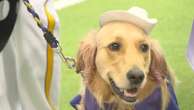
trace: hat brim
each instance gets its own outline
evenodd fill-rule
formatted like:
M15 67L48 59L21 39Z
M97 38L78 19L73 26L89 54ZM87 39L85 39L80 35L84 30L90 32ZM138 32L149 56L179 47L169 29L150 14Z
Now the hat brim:
M101 14L100 21L100 25L101 27L108 23L117 21L128 22L134 24L139 27L143 29L147 34L150 33L150 32L154 26L157 22L157 20L155 19L151 19L143 18L143 19L140 17L130 13L129 12L120 10L121 11L117 10L119 11L111 11L105 12L102 16Z

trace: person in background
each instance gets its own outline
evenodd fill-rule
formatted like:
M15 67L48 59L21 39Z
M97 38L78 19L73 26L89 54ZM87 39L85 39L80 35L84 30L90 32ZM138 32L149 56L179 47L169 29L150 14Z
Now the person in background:
M58 108L59 76L60 78L60 59L53 50L47 43L43 36L41 29L37 25L31 14L28 12L23 0L1 0L0 3L0 110L53 110ZM59 39L59 21L56 13L54 9L52 8L50 0L28 0L32 5L34 9L38 14L41 20L46 27Z
M194 20L193 23L190 37L187 50L187 59L193 70L194 70Z

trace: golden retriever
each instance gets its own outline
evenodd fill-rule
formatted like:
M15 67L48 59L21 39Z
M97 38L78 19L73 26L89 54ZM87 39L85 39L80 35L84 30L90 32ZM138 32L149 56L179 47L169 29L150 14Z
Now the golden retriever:
M77 59L77 64L76 66L77 72L81 72L85 85L93 95L96 99L99 105L102 109L105 102L117 104L114 110L133 110L133 105L139 101L141 101L151 94L155 88L161 86L162 102L161 110L165 110L167 106L169 100L169 96L167 86L167 77L170 77L171 80L174 80L174 76L172 75L162 54L159 47L154 42L142 29L133 24L125 22L120 22L115 21L107 24L102 27L97 31L90 32L85 40L81 44L78 52ZM83 99L79 107L80 110L84 110L84 101Z

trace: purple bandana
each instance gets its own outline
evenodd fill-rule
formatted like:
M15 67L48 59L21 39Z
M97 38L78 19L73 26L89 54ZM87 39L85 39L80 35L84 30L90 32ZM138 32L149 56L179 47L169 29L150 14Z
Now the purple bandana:
M187 59L191 66L194 71L194 20L193 22L192 29L189 41L187 52Z
M160 88L157 88L153 93L152 95L147 98L142 102L135 105L135 110L159 110L160 107L161 109L161 97L160 99L161 95ZM94 97L87 88L86 90L86 94L85 92L86 96L84 97L85 103L84 101L85 105L85 110L100 110L100 109L97 103L95 98ZM168 106L166 110L179 110L179 109L176 97L173 89L171 85L169 83L168 87L170 95L170 101ZM71 101L71 105L76 109L76 105L79 104L80 100L81 100L81 96L79 95L77 96ZM114 104L105 104L104 107L105 105L105 110L114 110Z

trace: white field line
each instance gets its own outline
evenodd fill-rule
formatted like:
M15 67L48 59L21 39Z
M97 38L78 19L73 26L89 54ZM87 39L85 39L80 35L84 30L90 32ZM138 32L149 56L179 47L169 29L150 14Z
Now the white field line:
M58 1L53 1L53 5L56 10L59 10L63 8L77 4L82 2L86 0L56 0Z

